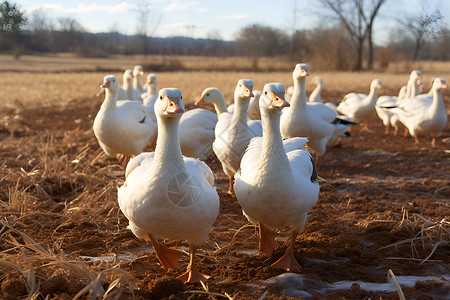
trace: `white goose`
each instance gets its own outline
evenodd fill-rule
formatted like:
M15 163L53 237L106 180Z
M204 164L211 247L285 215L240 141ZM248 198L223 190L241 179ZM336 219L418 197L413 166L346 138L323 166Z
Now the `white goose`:
M144 75L144 71L142 66L140 65L136 65L133 70L133 88L139 92L141 95L143 92L143 87L141 81L141 76L143 76Z
M118 100L142 100L141 95L138 91L133 88L133 77L134 79L133 70L131 69L126 69L123 75L123 85L119 90L118 96Z
M234 175L239 168L241 159L249 142L257 133L250 131L248 124L248 115L249 98L253 96L252 90L253 88L253 81L246 79L240 79L237 84L234 95L235 106L235 110L233 114L227 112L223 112L219 115L215 130L215 139L213 143L213 148L214 152L220 161L225 174L229 176L229 188L228 193L234 196L233 185L233 181Z
M436 137L446 126L448 119L442 96L442 89L448 87L444 78L435 78L432 89L433 91L431 96L427 94L417 96L406 101L402 101L396 108L393 108L393 112L398 116L400 121L404 124L414 138L416 144L419 142L418 135L432 135L431 147L436 147Z
M294 247L296 238L306 221L308 211L318 200L319 186L316 170L311 155L302 147L308 140L304 138L294 138L283 140L280 131L280 117L281 109L290 105L284 100L284 85L277 83L265 84L260 100L260 105L263 127L263 136L252 139L242 159L240 166L240 171L236 173L234 187L237 199L242 207L244 213L250 222L259 225L260 235L259 241L260 249L265 255L270 255L275 247L275 239L276 233L272 231L292 226L292 230L289 244L284 255L271 266L289 271L299 272L301 268L294 256Z
M398 118L396 114L394 114L391 108L396 107L400 102L405 100L416 96L420 94L421 72L417 70L413 70L410 75L407 85L401 88L397 97L393 96L383 96L379 97L376 103L375 108L376 112L378 116L382 121L385 128L385 134L389 134L389 128L390 126L394 127L394 135L396 136L398 133Z
M316 153L316 162L319 156L325 153L327 144L331 138L344 133L353 123L340 119L336 112L322 103L309 103L306 99L306 78L309 74L307 64L297 64L293 72L294 90L291 99L291 107L283 109L281 117L281 133L284 138L301 137L308 137L309 140L308 145L312 151Z
M206 241L219 212L219 197L214 186L214 177L210 168L198 159L182 157L178 136L179 123L184 106L179 88L161 89L155 108L159 131L155 152L140 154L129 162L126 172L126 180L123 186L118 189L118 200L120 208L129 221L129 229L139 238L149 238L158 258L165 269L175 268L177 260L182 253L164 246L158 242L154 235L173 240L186 240L190 247L190 262L185 273L178 277L183 281L192 283L206 280L208 276L202 274L196 270L195 255L197 247Z
M112 75L105 76L101 86L105 93L105 98L98 113L95 118L93 126L94 133L101 147L108 156L113 157L119 156L119 162L126 163L130 156L141 153L150 141L154 140L157 131L156 127L156 123L149 115L142 103L138 101L117 100L119 85L117 78Z
M381 87L381 81L375 78L371 83L370 87L370 91L368 95L359 93L350 93L344 96L344 97L337 107L337 111L341 114L348 116L355 119L359 122L364 122L364 129L368 130L368 125L367 121L375 112L375 105L377 101L378 97L378 91Z

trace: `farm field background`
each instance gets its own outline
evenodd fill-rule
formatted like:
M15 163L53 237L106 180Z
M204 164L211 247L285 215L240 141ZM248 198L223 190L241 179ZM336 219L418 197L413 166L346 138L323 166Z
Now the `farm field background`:
M92 123L103 99L96 96L104 76L111 73L122 79L123 70L138 64L165 63L163 57L100 59L80 59L72 56L24 57L17 61L0 54L0 220L1 224L0 257L1 299L19 299L41 294L43 299L87 299L96 293L119 299L158 299L174 295L173 299L204 298L273 299L308 296L312 299L399 299L397 288L387 277L390 271L398 281L407 299L443 299L450 295L450 262L449 224L450 206L450 125L437 140L437 148L430 149L430 137L422 137L419 145L415 145L412 137L385 135L381 121L375 117L370 122L371 133L356 125L351 132L352 136L329 147L317 170L323 179L318 203L311 209L305 226L297 239L295 255L304 268L301 276L269 268L271 264L282 255L287 232L280 232L275 253L270 258L259 253L256 229L248 224L236 199L226 194L228 180L216 158L206 161L214 172L221 203L220 213L206 244L199 249L200 271L213 276L204 285L185 285L174 279L187 267L188 256L179 260L179 269L167 272L160 266L150 245L138 239L126 227L128 223L117 205L117 187L124 183L123 171L116 160L107 158L99 147L92 130ZM250 62L243 58L222 60L213 58L177 57L187 71L175 72L144 70L157 75L159 88L176 87L181 89L188 109L195 108L193 103L204 89L211 86L220 88L230 104L237 80L241 78L253 79L255 90L270 82L280 82L287 86L292 85L292 73L295 63L274 60L275 72L218 71L218 65L225 69ZM412 69L422 70L426 92L431 78L442 77L450 81L450 64L433 62L391 65L386 72L322 72L309 65L310 75L307 80L307 96L313 89L312 76L322 76L324 83L322 99L336 103L348 92L368 93L371 80L377 78L384 83L380 95L396 95ZM450 115L450 88L443 91L446 110ZM176 241L166 245L187 250L186 242ZM260 66L270 66L269 59L260 62Z

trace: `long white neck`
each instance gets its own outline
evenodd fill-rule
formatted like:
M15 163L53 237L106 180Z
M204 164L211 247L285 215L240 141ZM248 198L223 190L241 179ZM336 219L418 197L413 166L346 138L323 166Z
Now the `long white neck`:
M294 87L290 104L291 106L291 110L296 111L305 111L306 105L306 77L302 77L298 78L294 78Z
M104 110L116 110L116 104L118 96L118 94L117 90L114 92L110 92L112 91L108 88L106 88L105 91L105 98L101 106L101 109Z
M125 89L127 93L127 99L131 100L132 98L133 100L133 90L132 79L130 78L131 79L127 79L125 87Z
M133 85L134 89L139 90L137 91L141 91L143 90L142 85L140 78L140 75L136 75L133 81Z
M311 93L309 99L310 102L322 102L321 96L321 92L323 87L322 83L319 80L317 84L317 85L313 91Z
M237 98L234 107L234 111L230 125L228 133L229 140L231 141L240 136L244 134L248 135L248 126L247 122L248 118L248 111L249 101L242 98Z
M159 115L157 118L158 133L156 146L155 150L154 165L153 171L156 172L168 170L185 170L184 162L180 146L179 137L179 127L180 117L166 118L162 119Z
M262 151L259 160L258 169L262 171L260 175L266 177L266 179L275 178L286 177L286 174L292 174L290 164L284 148L282 137L280 131L280 121L281 111L277 109L271 110L261 109L261 116L263 132L262 143Z
M366 99L367 99L366 102L371 105L374 106L377 100L378 100L378 96L377 89L376 87L371 87L370 91Z
M419 84L417 84L418 79L410 79L407 84L407 93L405 97L406 98L412 98L420 94L420 88Z
M143 103L144 105L148 105L152 103L155 98L157 98L158 93L157 88L155 84L152 84L147 87L147 97L144 98Z
M436 88L432 89L433 96L433 100L431 105L429 108L429 112L434 115L435 114L439 111L445 111L445 108L442 96L442 90L440 89L434 89Z
M214 98L212 102L213 104L217 115L219 115L225 112L229 112L228 111L226 104L225 99L223 95L217 95L217 98Z

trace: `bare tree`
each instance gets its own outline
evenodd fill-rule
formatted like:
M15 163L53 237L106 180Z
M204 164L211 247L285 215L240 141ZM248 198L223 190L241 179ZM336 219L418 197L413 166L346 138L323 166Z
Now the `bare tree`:
M274 28L257 24L252 24L241 29L235 40L237 48L240 53L248 56L252 60L253 68L254 70L258 70L258 58L264 56L269 56L286 55L288 50L289 41L289 37L283 32Z
M149 38L153 35L159 25L162 16L158 16L154 18L152 16L149 4L146 4L139 7L137 11L138 15L136 30L137 34L142 42L143 50L144 55L147 56L148 52L148 42Z
M372 30L374 21L382 5L387 0L319 0L322 4L336 14L341 23L343 24L350 36L357 53L355 69L360 71L362 67L364 44L366 37L368 38L369 51L368 68L372 68L373 54Z
M432 14L427 13L424 8L420 15L415 16L406 18L405 21L400 20L400 23L402 23L408 31L412 34L415 39L415 46L412 60L415 61L418 59L419 53L423 47L427 40L433 37L436 32L438 31L444 17L441 14L439 9L436 7Z

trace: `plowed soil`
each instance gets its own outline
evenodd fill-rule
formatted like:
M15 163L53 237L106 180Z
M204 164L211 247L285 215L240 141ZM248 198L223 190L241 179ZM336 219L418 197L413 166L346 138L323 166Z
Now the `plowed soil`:
M422 137L419 145L415 145L413 137L386 135L380 120L374 118L370 123L370 131L364 131L360 125L354 127L349 138L342 138L338 144L330 146L319 162L318 171L322 180L319 201L310 211L307 222L296 242L296 257L303 267L302 276L282 275L284 271L271 268L271 264L283 254L288 231L280 231L275 252L269 257L259 253L257 229L248 225L236 199L226 194L228 180L216 158L206 161L214 172L221 203L219 216L207 241L198 251L199 270L212 277L204 284L184 284L175 278L184 271L188 263L188 255L179 259L179 269L166 272L160 265L149 243L138 239L125 227L129 224L117 205L117 187L123 183L123 170L114 159L107 158L100 149L91 129L93 120L101 103L100 99L80 99L63 107L29 108L12 105L2 112L3 121L0 125L0 190L1 216L0 263L1 299L21 299L33 293L40 293L42 299L95 299L95 292L103 293L111 286L107 299L199 299L233 297L237 299L283 299L308 296L312 299L399 299L397 290L368 290L363 283L386 284L389 270L397 277L410 276L431 276L442 279L424 281L401 288L407 299L443 299L449 296L450 254L449 232L450 196L449 125L437 141L437 148L430 148L430 137ZM183 241L164 241L167 246L188 251L188 245ZM347 289L326 289L331 283L351 281Z

